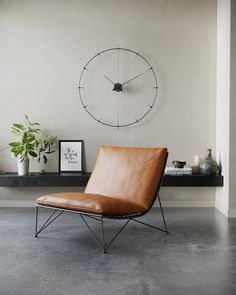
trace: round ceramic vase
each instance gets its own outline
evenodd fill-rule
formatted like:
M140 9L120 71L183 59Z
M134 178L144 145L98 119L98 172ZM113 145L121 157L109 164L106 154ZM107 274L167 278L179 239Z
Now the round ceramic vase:
M216 161L212 159L211 149L208 149L207 152L205 159L201 162L200 166L200 170L201 174L208 175L216 175L219 169L219 167Z

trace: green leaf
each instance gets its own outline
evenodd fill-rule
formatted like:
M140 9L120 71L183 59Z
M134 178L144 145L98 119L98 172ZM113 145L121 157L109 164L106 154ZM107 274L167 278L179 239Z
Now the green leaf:
M13 134L18 136L22 134L21 133L22 131L17 129L13 127L11 127L11 131Z
M31 151L29 151L29 155L33 157L37 157L37 154L35 152Z
M13 147L18 146L21 144L18 142L12 142L8 144Z
M20 155L21 153L18 149L15 153L15 155L16 157Z
M47 158L44 154L43 156L43 158L45 165L47 162Z
M55 150L51 151L45 152L45 154L50 154L55 152Z
M22 123L20 124L13 124L14 127L23 131L24 129L25 131L25 128L23 124Z
M27 136L27 132L26 131L23 135L22 141L24 145L25 144L26 144L28 140Z

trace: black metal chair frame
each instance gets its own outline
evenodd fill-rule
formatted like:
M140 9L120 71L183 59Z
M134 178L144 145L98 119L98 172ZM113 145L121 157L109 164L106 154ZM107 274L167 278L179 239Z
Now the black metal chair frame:
M42 205L36 205L36 210L35 233L35 238L52 223L65 212L79 214L85 224L91 233L94 239L105 254L107 250L118 236L124 229L130 221L133 221L163 232L167 234L169 233L167 227L163 209L162 206L159 193L160 187L163 179L164 171L167 160L168 154L167 154L161 180L154 199L150 207L147 211L140 213L130 215L114 216L108 216L83 212L67 209ZM152 225L136 219L136 218L140 217L144 215L151 209L153 205L157 198L158 200L164 225L164 229ZM105 238L104 227L104 219L123 219L127 221L124 224L114 235L106 244ZM91 227L86 220L85 217L91 218L100 222L101 226L102 237L100 240L94 232ZM53 211L40 228L38 231L38 222L39 208L44 208L53 210Z

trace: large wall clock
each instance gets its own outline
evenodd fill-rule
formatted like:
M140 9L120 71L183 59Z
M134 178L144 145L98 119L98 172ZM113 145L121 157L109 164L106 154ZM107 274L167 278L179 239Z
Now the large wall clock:
M157 99L158 89L158 84L157 77L153 68L146 58L137 52L129 49L117 47L104 50L93 56L84 66L79 79L79 94L83 107L92 118L101 124L112 127L124 127L139 123L144 118L148 115L153 108Z

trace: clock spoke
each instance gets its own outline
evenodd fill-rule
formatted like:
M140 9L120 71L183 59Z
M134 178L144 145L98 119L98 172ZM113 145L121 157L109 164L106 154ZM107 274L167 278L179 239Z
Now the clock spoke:
M118 127L120 123L119 122L120 118L119 117L119 94L117 91L117 125Z
M120 71L119 64L119 45L117 48L117 81L119 81L119 69Z

